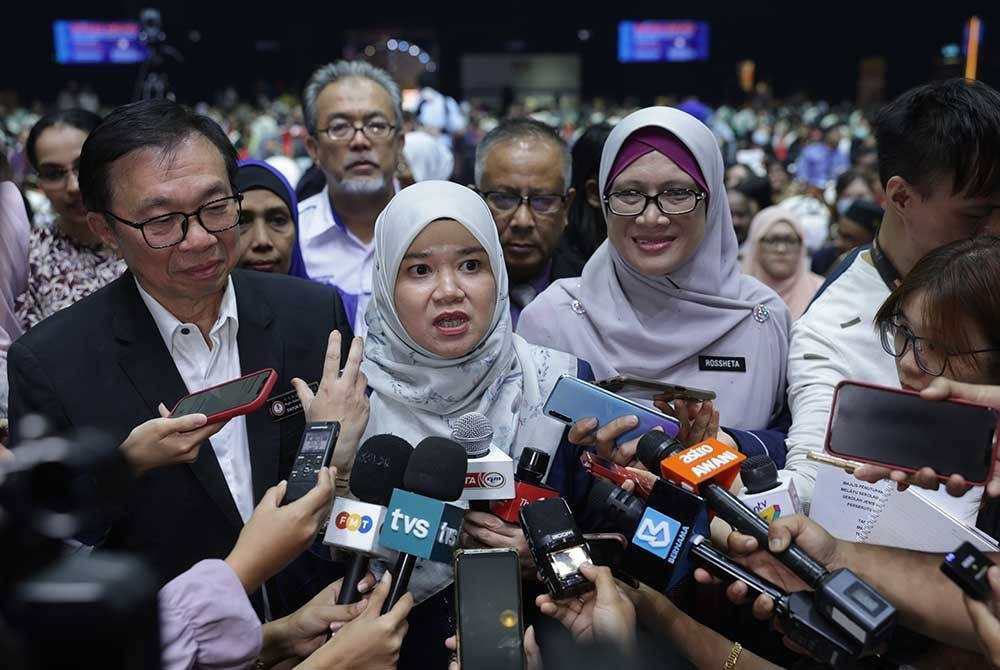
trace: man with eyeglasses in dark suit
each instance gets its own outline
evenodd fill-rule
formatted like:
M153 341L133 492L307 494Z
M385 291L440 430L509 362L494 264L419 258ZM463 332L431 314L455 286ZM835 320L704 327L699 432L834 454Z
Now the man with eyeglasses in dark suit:
M239 258L240 195L234 187L238 156L218 124L168 100L133 103L113 111L89 136L80 155L80 183L90 229L125 260L129 271L94 294L46 319L12 345L8 360L11 432L15 437L26 414L42 414L57 432L97 427L124 446L132 429L162 414L184 395L266 368L278 371L274 393L288 391L292 378L319 381L331 332L339 329L341 361L346 357L352 334L340 298L333 289L290 277L233 269ZM206 558L225 558L264 491L289 475L304 426L303 414L277 420L264 409L179 435L195 442L196 450L171 457L161 453L155 468L129 461L137 477L123 500L103 509L102 523L78 539L86 545L135 553L147 560L165 582ZM251 598L259 615L276 617L294 610L328 583L315 571L315 585L284 572Z

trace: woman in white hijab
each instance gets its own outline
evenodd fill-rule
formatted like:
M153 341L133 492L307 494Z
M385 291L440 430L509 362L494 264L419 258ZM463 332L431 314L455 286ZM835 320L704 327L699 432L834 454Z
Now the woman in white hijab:
M755 279L742 275L737 260L737 244L723 183L723 159L712 132L692 116L673 108L653 107L634 112L616 126L604 146L598 178L608 224L608 239L587 263L580 278L557 281L523 311L517 332L529 341L573 354L589 362L597 378L630 375L714 390L722 419L729 425L760 431L773 423L783 408L790 317L787 307L774 292ZM762 453L760 436L743 438L729 430L745 453ZM781 466L784 451L764 448Z
M496 226L485 202L472 190L451 182L425 180L399 191L376 221L373 297L366 313L367 331L362 368L371 389L369 421L363 438L388 432L415 444L429 435L449 437L456 420L467 412L480 412L490 419L494 432L494 444L516 459L527 445L553 455L547 483L566 495L580 469L572 467L573 449L559 449L566 426L542 414L543 403L561 374L579 375L581 368L574 356L530 344L512 332L505 264ZM462 534L462 544L518 547L528 570L531 558L521 528L484 512L468 511ZM423 563L411 578L410 589L417 603L441 591L451 582L452 565ZM446 593L415 610L418 619L439 618ZM426 642L433 633L427 631L422 642L433 654L444 646Z

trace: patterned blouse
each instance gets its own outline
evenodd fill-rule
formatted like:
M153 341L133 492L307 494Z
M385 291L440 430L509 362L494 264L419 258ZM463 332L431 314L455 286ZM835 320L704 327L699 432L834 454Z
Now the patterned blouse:
M62 308L66 307L94 292L118 277L126 268L125 262L117 258L115 252L104 248L98 249L79 244L63 234L55 225L40 225L36 225L31 231L28 262L28 289L15 300L17 316L27 330Z

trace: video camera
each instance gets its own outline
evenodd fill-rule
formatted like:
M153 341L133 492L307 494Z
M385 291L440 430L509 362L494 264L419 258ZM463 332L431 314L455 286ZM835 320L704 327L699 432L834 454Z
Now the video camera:
M115 442L99 431L82 431L72 436L45 436L38 421L14 451L14 458L0 465L0 568L0 656L9 670L24 670L85 667L91 664L121 670L160 668L157 597L159 585L157 577L142 561L132 556L100 552L92 554L86 548L70 549L76 537L87 537L100 522L102 510L123 491L132 478Z

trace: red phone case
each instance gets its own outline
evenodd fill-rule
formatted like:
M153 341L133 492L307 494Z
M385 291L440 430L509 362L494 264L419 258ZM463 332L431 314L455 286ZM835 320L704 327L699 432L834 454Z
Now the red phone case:
M254 401L208 416L207 424L225 421L231 418L251 413L262 407L277 380L277 372L272 368L266 368L220 384L187 395L178 400L171 411L171 416L186 398L200 394L210 390L222 387L265 372L269 372L267 379Z
M915 474L920 468L912 468L900 465L866 459L854 454L846 454L831 449L831 440L833 419L836 414L837 401L841 388L845 386L857 386L900 394L920 397L919 392L882 386L858 381L842 380L835 388L834 397L828 421L824 447L827 452L839 457L855 461ZM999 432L995 431L992 447L992 456L990 460L990 466L985 479L981 481L973 481L965 480L970 484L984 486L992 479L996 465ZM948 402L989 409L996 411L993 407L958 399L949 399L936 402ZM938 475L937 479L943 482L947 482L950 475Z

